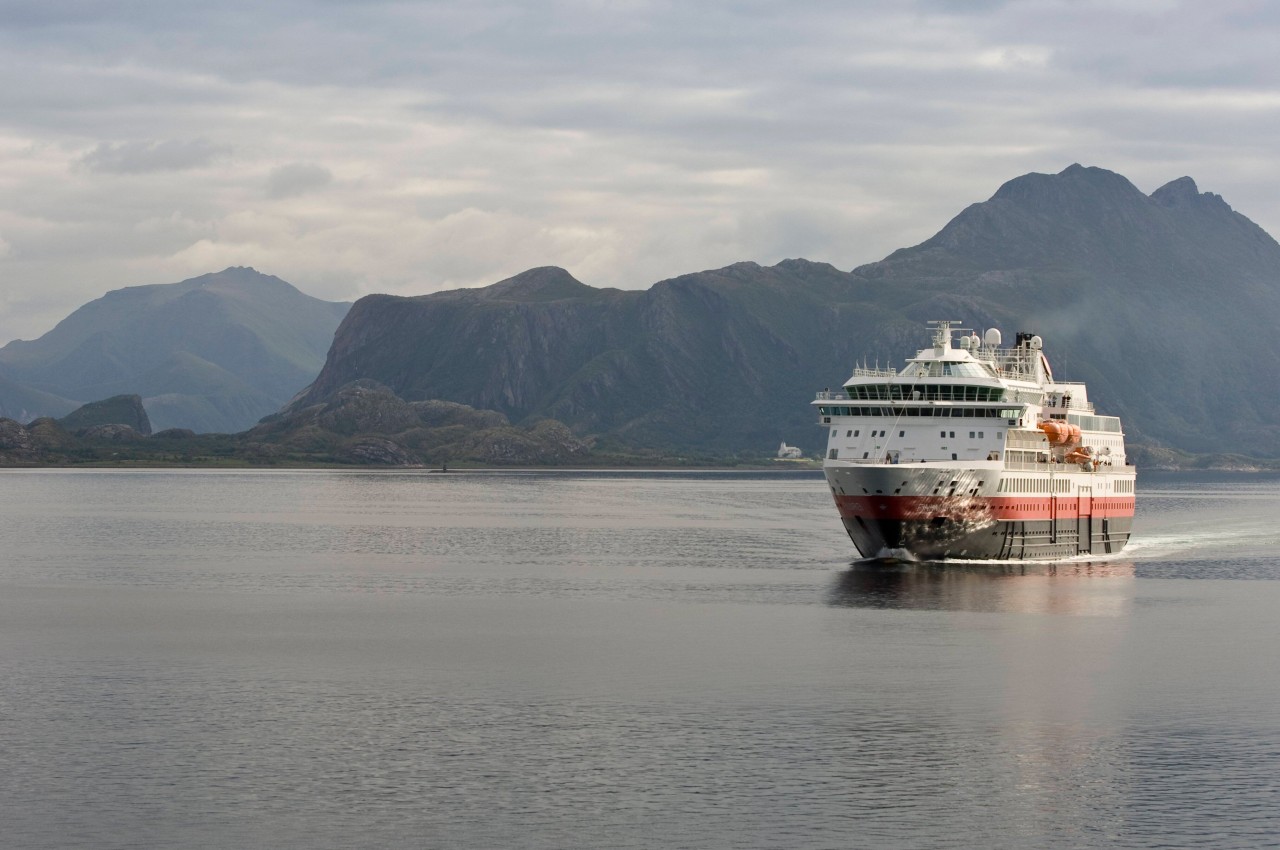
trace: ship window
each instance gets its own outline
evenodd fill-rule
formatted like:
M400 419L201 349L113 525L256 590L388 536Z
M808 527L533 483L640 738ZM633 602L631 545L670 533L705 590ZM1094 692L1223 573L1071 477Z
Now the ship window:
M969 432L969 437L970 439L974 439L976 435L976 432L972 431Z
M955 437L955 433L956 432L952 431L948 433L950 438L954 438Z
M941 431L940 433L940 437L945 439L946 437L946 433L945 431Z
M847 430L846 436L849 437L853 436L852 435L852 430Z
M838 432L838 429L832 429L831 437L832 436L833 437L837 436Z
M901 437L905 437L905 430L900 430L899 435Z
M954 460L958 460L956 452L951 454L951 459Z
M828 454L829 459L838 459L838 449L833 448L829 450L829 456Z
M855 429L854 434L855 437L859 436L861 430Z
M984 439L984 432L980 431L978 433L978 438L980 439Z
M869 455L869 452L864 452L863 456L863 459L867 459Z

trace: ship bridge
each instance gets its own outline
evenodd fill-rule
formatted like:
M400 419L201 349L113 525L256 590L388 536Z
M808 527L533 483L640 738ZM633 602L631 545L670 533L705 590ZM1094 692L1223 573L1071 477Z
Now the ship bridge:
M1003 397L1004 384L993 356L1000 339L996 333L992 345L985 347L976 335L962 334L958 348L952 345L953 322L943 321L934 323L933 347L918 351L916 356L909 359L902 370L859 367L844 385L849 399L864 400L943 401L1000 401Z

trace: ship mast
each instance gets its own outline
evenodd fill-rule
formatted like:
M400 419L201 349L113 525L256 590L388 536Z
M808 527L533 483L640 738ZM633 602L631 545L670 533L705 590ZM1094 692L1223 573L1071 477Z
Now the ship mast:
M939 354L951 348L952 335L952 328L962 323L958 320L932 320L927 322L928 325L937 325L934 329L933 343L936 353Z

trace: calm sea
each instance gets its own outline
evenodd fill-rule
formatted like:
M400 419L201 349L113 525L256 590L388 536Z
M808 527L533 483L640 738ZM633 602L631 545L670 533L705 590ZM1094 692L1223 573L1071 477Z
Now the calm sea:
M1121 559L975 568L858 564L818 474L5 471L0 474L0 844L7 847L960 848L1256 847L1280 844L1280 475L1142 475L1136 539Z

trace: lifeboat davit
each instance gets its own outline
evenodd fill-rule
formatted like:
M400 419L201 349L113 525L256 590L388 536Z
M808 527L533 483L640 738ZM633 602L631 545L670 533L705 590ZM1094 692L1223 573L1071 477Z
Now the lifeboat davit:
M1059 420L1047 420L1039 423L1038 428L1044 432L1051 446L1067 446L1079 443L1081 436L1081 432L1078 426Z

